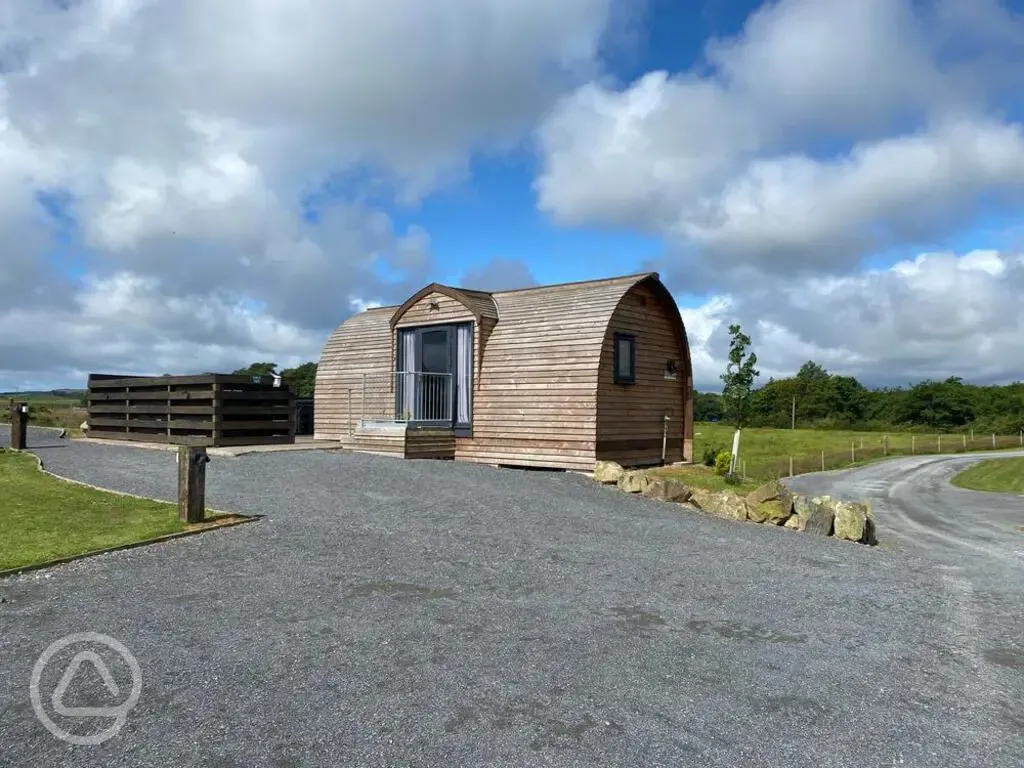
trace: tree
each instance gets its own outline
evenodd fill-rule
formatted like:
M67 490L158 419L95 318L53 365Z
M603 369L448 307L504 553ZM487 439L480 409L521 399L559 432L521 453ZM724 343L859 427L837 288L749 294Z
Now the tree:
M275 373L277 365L275 362L254 362L248 366L234 371L232 375L269 375Z
M317 370L317 362L307 362L295 368L284 369L281 373L283 383L287 386L300 398L310 398L314 396L315 381Z
M751 351L748 355L747 350L751 343L750 337L742 333L740 324L730 324L729 331L731 338L728 364L725 373L720 376L724 384L722 395L727 420L739 430L747 423L750 412L754 383L760 372L756 369L757 355Z

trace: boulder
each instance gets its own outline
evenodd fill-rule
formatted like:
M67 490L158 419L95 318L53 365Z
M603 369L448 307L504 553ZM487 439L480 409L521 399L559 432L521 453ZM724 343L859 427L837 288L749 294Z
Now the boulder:
M778 500L784 489L779 481L772 481L763 485L751 492L746 496L746 500L752 505L758 505L765 502Z
M800 526L798 530L816 535L827 536L833 535L834 514L831 504L831 500L828 496L811 499L798 495L794 495L794 513L800 520Z
M779 500L770 500L757 504L751 503L749 497L747 498L748 508L748 519L760 523L775 525L783 525L791 516L791 508L785 507Z
M708 514L724 518L742 521L747 519L749 506L744 498L732 492L717 492L700 489L692 489L692 495L689 501L700 510Z
M836 537L860 543L871 544L876 544L874 519L868 503L835 501L832 505L834 510L835 519L834 528Z
M593 476L598 482L612 484L617 483L624 471L623 467L618 463L610 461L596 461Z
M802 525L801 518L794 514L784 523L783 527L794 530L798 531L802 531Z
M648 474L641 470L632 470L628 471L623 471L617 482L619 490L629 493L642 493L650 483L650 478Z
M688 501L693 494L693 490L679 479L665 477L650 477L647 485L641 492L645 497L670 502L683 503Z
M867 524L867 517L865 505L853 502L836 501L831 504L834 514L834 535L839 538L858 542L864 537Z

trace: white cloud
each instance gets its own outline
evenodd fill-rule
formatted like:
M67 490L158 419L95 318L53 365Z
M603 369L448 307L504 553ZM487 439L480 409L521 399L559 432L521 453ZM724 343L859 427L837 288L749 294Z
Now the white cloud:
M807 360L813 360L838 373L852 375L871 385L905 385L924 378L942 379L956 375L972 381L994 382L1024 379L1024 307L1018 299L1024 289L1024 254L974 251L959 255L949 252L926 253L886 268L843 277L795 279L766 278L759 290L750 290L741 295L717 297L703 306L683 311L692 347L697 388L720 390L719 374L725 370L729 323L740 322L760 360L761 380L791 375Z
M0 304L0 336L8 339L0 357L0 380L24 377L14 372L138 367L145 360L167 370L231 367L284 349L314 359L322 339L353 307L392 300L422 283L432 268L429 234L417 225L401 230L368 199L411 201L464 174L473 152L510 146L568 89L600 72L598 56L613 0L439 0L427 4L402 0L84 0L68 3L8 0L0 8L0 296L19 298ZM50 260L56 228L35 200L41 190L67 191L81 242L90 248L79 285ZM331 198L314 226L303 217L302 200L324 184L352 178L364 181ZM60 311L39 312L40 302Z
M975 379L1024 378L1017 297L1023 285L1019 257L1005 253L929 254L880 272L862 273L864 263L877 263L878 254L938 251L970 241L971 228L984 216L1016 211L1024 200L1024 126L1011 117L1023 87L1024 19L996 0L781 0L763 3L735 37L707 41L703 59L687 73L650 72L627 85L596 79L563 99L536 131L544 165L534 184L539 208L559 224L625 227L662 237L665 254L652 263L676 292L717 296L709 303L686 312L699 385L717 389L726 351L728 322L738 321L760 342L763 377L791 375L807 358L875 382L908 382L927 376L961 375Z
M1023 72L998 66L1020 49L1020 39L1008 39L990 18L999 8L990 0L973 5L988 22L976 21L962 39L955 26L964 10L962 0L947 0L915 5L908 0L780 0L752 15L738 38L708 43L706 58L711 70L679 74L651 73L623 89L593 82L566 98L538 130L545 166L536 183L539 206L560 223L632 226L667 236L719 273L741 266L785 271L847 269L875 249L898 244L936 241L968 222L976 204L1019 200L1024 189L1024 137L1019 124L1007 122L994 110L999 84L1020 83Z

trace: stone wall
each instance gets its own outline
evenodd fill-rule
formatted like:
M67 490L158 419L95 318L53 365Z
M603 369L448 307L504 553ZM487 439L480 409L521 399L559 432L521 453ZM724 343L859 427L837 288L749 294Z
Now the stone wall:
M689 486L683 480L641 470L626 470L613 462L598 462L593 477L600 482L615 485L624 492L640 494L645 497L679 504L692 510L731 520L753 522L821 536L831 536L869 545L877 545L875 520L867 502L845 502L826 496L811 498L793 493L778 481L769 482L746 495L728 491L712 491Z

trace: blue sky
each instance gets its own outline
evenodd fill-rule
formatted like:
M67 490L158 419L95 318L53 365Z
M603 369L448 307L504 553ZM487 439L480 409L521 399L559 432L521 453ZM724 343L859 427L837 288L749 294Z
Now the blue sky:
M117 5L91 0L61 6L14 0L0 28L0 120L0 376L0 389L80 385L88 371L229 370L257 359L293 364L317 357L329 332L360 305L397 302L430 280L502 288L658 270L683 309L699 387L717 388L731 322L740 322L755 342L764 375L790 375L808 358L874 386L956 374L980 383L1024 378L1023 232L1018 213L1024 203L1024 0L715 0L698 4L666 0L452 0L383 4L369 0L296 4L269 0L240 16L225 4L164 1Z

